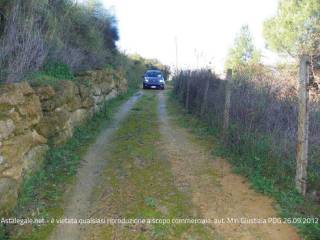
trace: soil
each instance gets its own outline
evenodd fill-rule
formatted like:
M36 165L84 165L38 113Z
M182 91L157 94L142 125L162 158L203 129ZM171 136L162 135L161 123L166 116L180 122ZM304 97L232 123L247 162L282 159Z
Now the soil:
M122 120L126 117L129 110L131 109L143 93L139 92L122 105L114 116L112 122L98 137L96 141L88 150L82 162L82 164L78 171L74 185L66 194L65 201L64 214L63 218L74 219L81 219L89 218L91 214L90 207L90 199L93 187L99 182L99 174L108 161L105 157L106 156L105 152L108 152L109 146L111 144L110 140L112 136L117 130ZM82 228L77 224L58 224L49 239L52 240L76 240L80 239Z
M271 217L277 217L273 201L269 198L252 190L244 178L236 174L232 173L230 165L222 158L216 157L211 154L213 146L208 146L208 144L197 139L185 129L173 123L168 116L166 109L166 97L162 92L159 96L159 105L160 129L165 143L164 148L170 160L173 173L175 177L175 182L181 191L189 191L194 205L199 208L203 218L220 219L241 220L241 218L250 219L267 219ZM263 239L296 240L300 239L294 227L284 224L260 224L228 223L226 224L215 224L212 226L222 239Z
M212 155L213 146L209 143L198 139L186 129L177 125L167 113L165 91L153 91L158 97L158 107L159 127L161 139L161 144L156 146L160 151L159 155L168 161L168 169L173 177L170 184L174 186L188 197L192 203L191 210L196 212L197 217L234 221L233 223L215 224L209 225L210 231L216 233L215 239L249 239L296 240L300 239L295 228L286 224L250 224L235 222L246 219L266 219L277 216L273 201L269 198L252 190L244 178L233 173L230 166L226 160ZM128 110L132 109L134 104L139 99L141 92L123 105L115 116L112 125L103 131L88 151L78 172L74 186L66 195L64 218L87 218L100 214L95 212L98 207L92 206L95 185L104 185L100 182L108 178L100 178L101 172L108 163L108 153L113 143L111 138L119 127L122 120L127 116ZM82 239L86 236L85 231L96 231L88 225L84 230L79 225L61 224L56 227L49 240L65 240ZM119 185L124 189L113 189L131 197L131 199L136 199L135 188L129 189L132 184L128 182L125 186ZM101 203L110 214L115 211L119 211L118 206L114 209L106 201ZM109 239L124 239L120 233ZM131 163L127 163L129 171L132 169ZM168 210L165 208L161 210L166 215ZM143 164L138 162L139 167L144 168ZM192 239L187 236L180 239ZM108 239L110 238L97 238L89 239ZM149 231L147 228L140 231Z

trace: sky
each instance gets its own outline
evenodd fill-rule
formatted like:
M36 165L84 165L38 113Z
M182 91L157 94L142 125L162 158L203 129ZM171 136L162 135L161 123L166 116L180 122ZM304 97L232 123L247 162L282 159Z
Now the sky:
M178 68L191 68L210 67L214 69L218 72L222 71L229 48L233 45L235 37L242 25L248 24L254 40L256 47L262 51L264 57L263 62L270 63L275 60L275 55L265 49L265 44L262 33L262 24L265 19L274 15L276 11L279 0L133 0L103 0L104 5L115 13L118 21L120 40L118 43L119 48L127 53L131 54L136 53L146 58L155 58L175 68L176 64L176 48L175 39L176 39L178 51Z

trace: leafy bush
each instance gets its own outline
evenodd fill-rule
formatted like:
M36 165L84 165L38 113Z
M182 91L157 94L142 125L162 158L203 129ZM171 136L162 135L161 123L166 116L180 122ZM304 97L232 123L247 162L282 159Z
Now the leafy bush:
M44 70L43 68L45 74L52 76L56 78L65 79L71 79L73 78L73 74L72 74L70 69L68 65L56 62L49 62L48 64L44 66Z

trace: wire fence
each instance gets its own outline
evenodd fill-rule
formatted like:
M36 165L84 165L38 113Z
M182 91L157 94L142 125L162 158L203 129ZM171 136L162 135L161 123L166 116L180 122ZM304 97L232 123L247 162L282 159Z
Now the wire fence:
M188 111L202 119L220 136L225 136L224 143L230 151L239 156L238 166L259 174L284 188L291 188L295 186L296 164L297 127L298 119L298 100L295 87L285 83L281 84L269 74L253 74L249 72L242 72L235 75L229 82L216 76L208 70L199 70L197 71L180 71L174 78L174 92ZM320 112L318 103L314 102L310 104L309 133L309 153L308 182L309 191L320 190L320 146ZM228 127L224 129L226 115L225 109L228 105ZM230 89L229 103L226 102L228 91Z

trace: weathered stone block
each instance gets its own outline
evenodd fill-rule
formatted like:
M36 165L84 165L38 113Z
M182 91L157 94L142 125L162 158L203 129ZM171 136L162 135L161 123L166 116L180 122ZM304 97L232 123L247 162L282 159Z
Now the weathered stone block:
M15 134L21 134L25 130L39 122L42 115L42 111L40 101L38 96L36 96L34 91L27 82L23 82L15 84L5 84L0 87L0 120L6 120L6 122L9 117L12 120L15 126ZM8 130L9 125L7 124L3 125L2 122L1 126ZM10 128L11 130L12 125L10 122ZM1 128L0 130L0 136L1 134Z
M80 75L76 82L72 81L60 81L55 87L49 86L37 86L34 91L27 82L15 84L5 84L0 86L0 215L2 215L10 210L15 204L18 188L24 176L32 173L41 167L44 156L48 148L45 137L53 139L53 143L57 145L63 143L73 135L73 127L79 124L89 117L102 106L104 102L116 96L121 92L127 90L127 84L122 73L111 69L90 71ZM37 131L33 130L35 127Z
M36 128L39 133L44 136L48 138L53 138L54 142L57 144L64 142L66 139L72 136L72 134L73 126L72 128L70 113L66 110L63 108L59 108L54 111L49 113L45 115L37 126Z
M19 183L21 182L22 176L22 172L23 170L21 162L20 164L16 164L11 167L6 169L1 173L1 177L7 177L15 180Z
M44 138L44 137L40 135L34 130L33 131L29 131L27 132L23 135L15 136L3 142L3 145L1 149L1 155L2 155L5 162L11 167L15 165L16 164L21 164L23 157L31 148L33 146L44 144L48 141Z
M71 122L72 126L76 126L78 125L87 119L88 115L89 115L88 110L84 109L79 109L71 113Z
M15 180L8 178L0 178L0 216L6 216L13 207L15 206L17 197L18 188L18 184Z
M42 113L42 109L39 97L35 95L31 95L29 96L28 96L23 104L17 106L17 109L19 113L22 118L22 122L18 128L23 129L27 129L39 123L43 115Z
M12 134L15 129L15 126L13 120L9 119L5 120L1 120L0 123L0 141L4 140L5 139Z
M56 90L56 97L54 98L56 103L57 108L58 107L65 106L65 108L69 111L74 111L79 108L81 108L81 101L79 89L77 85L74 82L70 81L61 81L58 86Z
M48 85L44 85L46 86L40 86L36 88L36 93L39 97L41 101L41 102L47 100L48 100L55 96L55 91L52 86Z
M46 153L49 149L48 145L44 145L39 145L34 147L29 150L27 154L23 157L23 166L22 164L23 175L28 175L37 170L41 168Z
M119 80L117 84L117 88L119 93L123 93L127 91L128 89L128 83L126 79L124 78L123 78Z
M115 89L114 88L111 92L104 97L104 101L108 101L112 99L118 95L118 91Z
M24 81L23 82L17 83L16 82L15 86L23 95L27 96L35 93L35 92L28 82Z
M86 99L86 98L90 97L91 89L91 88L83 84L79 84L79 90L80 96L82 99Z
M91 97L89 97L85 99L82 101L82 108L84 108L88 109L94 106L95 103L93 98Z
M97 96L103 95L104 94L108 94L112 89L116 88L116 83L114 78L114 74L113 70L98 70L94 71L88 71L84 73L80 74L78 78L80 82L82 81L86 81L90 82L92 95Z
M17 88L15 84L4 84L6 85L2 85L0 89L0 105L8 105L12 106L24 103L25 99L25 98L22 91L18 88Z
M102 104L103 103L105 99L104 95L100 95L98 96L94 96L93 98L95 106L96 105Z

